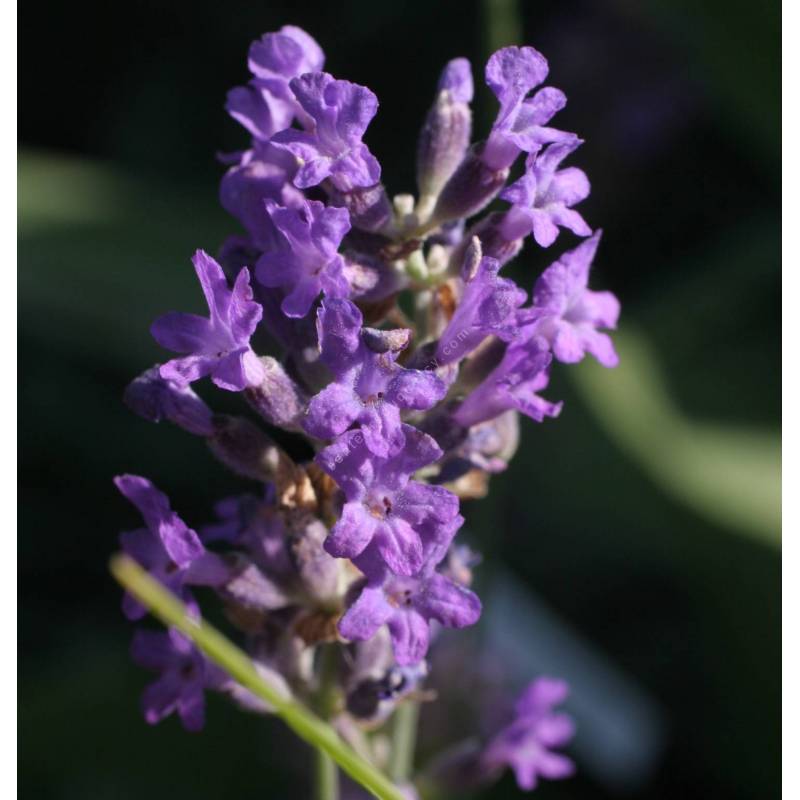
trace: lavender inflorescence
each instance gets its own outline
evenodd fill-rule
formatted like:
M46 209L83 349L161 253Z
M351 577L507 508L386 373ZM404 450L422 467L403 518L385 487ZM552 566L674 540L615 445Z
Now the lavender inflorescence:
M456 58L445 66L416 148L418 197L386 195L379 163L362 139L379 106L371 90L325 73L323 52L310 35L290 25L253 42L249 52L250 82L229 92L225 109L251 134L250 148L231 157L219 191L222 205L245 229L222 245L217 260L199 250L192 260L208 306L208 317L170 312L151 326L156 342L179 356L146 371L129 386L124 399L135 412L155 422L165 419L201 438L227 467L261 487L257 492L218 501L217 520L194 531L172 510L167 497L144 478L124 474L115 483L144 516L145 528L122 534L122 548L199 615L194 587L211 587L265 679L313 705L323 688L335 701L325 709L344 737L357 728L370 731L384 724L400 704L425 697L426 652L440 627L462 628L478 622L482 604L470 587L475 554L453 540L463 523L458 499L484 497L490 475L504 470L517 445L519 412L538 422L558 416L562 404L543 398L553 360L574 364L588 353L609 368L618 360L607 330L615 328L620 307L613 294L588 290L588 275L600 239L574 207L591 191L584 171L561 165L583 142L549 124L567 100L560 90L545 85L548 61L532 47L506 47L491 55L484 76L500 107L487 139L471 144L472 73L468 60ZM486 782L511 765L521 788L532 789L538 777L557 778L572 773L571 761L555 752L573 733L569 717L551 711L568 693L563 682L541 677L525 690L508 725L458 765L459 776ZM161 675L143 694L143 714L151 724L176 711L189 731L203 726L205 690L223 691L250 711L270 710L202 655L183 635L171 628L166 634L140 630L134 638L133 659ZM222 390L238 393L264 424L305 438L316 453L312 461L298 464L251 417L216 414L190 387L206 376ZM541 249L551 247L564 229L583 240L555 260L526 291L498 273L530 237ZM146 610L127 594L122 609L132 621ZM333 678L322 676L322 652L334 653ZM524 174L509 185L509 172L524 153ZM498 197L505 208L474 218ZM262 354L266 341L280 357Z

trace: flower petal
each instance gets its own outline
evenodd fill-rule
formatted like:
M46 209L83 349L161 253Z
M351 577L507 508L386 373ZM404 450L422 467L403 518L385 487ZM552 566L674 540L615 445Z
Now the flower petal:
M387 622L394 610L387 600L381 587L364 586L357 599L340 620L338 625L339 631L344 638L356 641L364 641L372 638L380 627Z

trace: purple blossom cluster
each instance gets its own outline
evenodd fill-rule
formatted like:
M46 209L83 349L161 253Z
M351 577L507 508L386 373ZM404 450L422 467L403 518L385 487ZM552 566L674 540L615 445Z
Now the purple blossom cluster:
M461 57L446 64L418 140L417 194L389 196L381 182L381 166L363 139L379 105L370 89L323 72L325 56L312 36L289 25L252 43L248 56L249 82L228 92L226 110L251 135L249 149L227 156L219 199L243 230L223 243L216 260L200 249L192 259L209 315L171 312L154 321L154 340L176 356L146 371L126 389L126 403L146 420L166 420L207 441L213 454L258 490L218 502L217 520L192 531L148 479L127 475L116 478L117 487L140 511L146 527L122 534L122 548L199 615L196 586L214 591L264 677L312 704L319 687L319 653L334 648L342 730L380 725L407 698L422 691L429 645L442 629L475 625L482 610L455 536L463 524L459 499L484 496L490 474L504 470L516 447L518 413L540 422L559 415L562 404L545 398L552 362L575 363L588 354L609 368L618 361L608 330L616 327L620 304L612 294L587 288L600 236L574 207L590 194L585 172L562 164L583 142L549 123L567 101L562 91L544 84L548 61L532 47L503 47L486 64L485 79L500 107L486 140L471 142L472 70ZM139 631L134 641L133 658L161 675L142 697L145 719L155 723L175 710L189 731L202 727L205 690L223 691L249 710L268 710L206 660L181 634ZM563 683L544 680L532 684L520 700L514 720L488 743L475 764L488 777L510 765L523 789L571 773L571 762L553 751L571 738L571 722L549 710L567 694ZM564 230L578 239L533 281L530 294L499 271L527 242L549 249ZM207 376L220 389L241 394L251 416L216 414L191 386ZM276 429L309 442L316 456L299 464L272 438ZM145 611L128 596L123 611L134 621ZM504 209L476 216L495 199ZM522 161L523 173L509 184L510 171Z

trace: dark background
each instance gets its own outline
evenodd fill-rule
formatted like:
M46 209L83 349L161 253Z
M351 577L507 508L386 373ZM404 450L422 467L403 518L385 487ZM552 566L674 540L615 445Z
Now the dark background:
M718 0L593 0L585 2L199 3L28 3L21 6L19 276L21 381L21 774L23 791L31 798L303 798L307 753L289 746L281 724L240 714L213 697L204 734L184 734L174 719L152 730L139 719L136 696L148 677L127 661L129 627L119 612L119 593L106 572L118 531L135 520L110 481L120 471L146 474L165 490L190 525L210 519L212 500L242 488L206 454L202 443L166 426L151 426L128 413L119 399L127 380L163 356L147 334L150 321L163 310L201 307L188 259L197 246L213 251L236 226L215 203L221 169L213 154L243 147L247 136L222 110L225 91L245 79L249 41L288 22L303 26L322 43L334 74L372 87L382 104L367 136L391 192L412 191L415 137L443 62L457 55L470 56L476 74L476 133L485 133L495 106L480 78L486 56L497 45L530 43L544 52L570 104L555 122L587 139L574 160L589 172L594 193L581 208L589 223L606 230L593 285L617 292L623 303L620 369L610 374L588 364L557 371L548 396L566 403L561 419L539 426L525 420L521 449L507 473L494 479L491 498L466 506L466 537L486 555L482 578L490 596L502 563L536 600L504 620L511 637L542 626L537 608L556 610L555 635L529 641L533 660L566 673L576 690L579 778L537 790L548 798L761 798L775 796L779 785L779 276L779 4ZM600 663L614 677L611 695L596 685L608 710L582 719L580 695L591 698ZM549 259L527 247L510 271L527 287ZM499 660L486 642L504 628L500 622L479 640L482 662ZM629 743L617 761L603 749L616 732ZM508 776L488 797L518 797ZM478 662L451 661L445 683ZM585 656L570 665L564 651L578 640Z

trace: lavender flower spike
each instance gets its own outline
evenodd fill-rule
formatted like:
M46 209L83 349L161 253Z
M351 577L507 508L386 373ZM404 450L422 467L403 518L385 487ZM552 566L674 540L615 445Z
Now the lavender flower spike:
M348 297L350 288L343 272L344 261L337 251L343 237L350 229L349 213L343 208L326 207L319 201L303 201L298 208L283 208L267 200L266 210L280 236L276 246L262 254L256 265L256 279L266 287L282 287L288 292L281 304L281 309L287 317L304 318L321 291L331 297Z
M540 678L531 682L517 702L513 721L496 735L482 755L481 766L486 773L497 774L507 765L513 769L519 787L524 790L532 790L537 786L538 778L559 779L571 776L574 771L574 763L566 756L553 752L551 748L563 746L572 738L574 731L573 723L567 715L553 712L553 706L563 701L569 692L565 681L549 678Z
M534 313L542 316L536 327L537 333L550 341L555 358L564 363L579 362L588 351L602 366L615 367L619 360L611 338L597 328L615 329L620 309L619 300L610 292L595 292L588 289L589 271L603 231L597 231L594 235L563 255L542 273L535 284L533 294Z
M167 362L160 369L160 377L184 386L207 375L221 388L231 391L242 391L245 387L259 384L263 377L263 367L248 343L262 316L262 307L252 299L248 269L242 268L231 291L219 264L204 251L198 250L192 260L210 311L209 319L192 314L172 312L157 319L151 327L151 333L158 343L168 349L190 355Z
M132 642L131 653L133 660L142 667L159 672L161 676L144 690L141 700L142 711L148 724L156 724L174 712L178 714L185 729L191 732L197 732L203 728L205 715L204 689L221 689L229 680L221 670L207 660L191 643L187 638L173 628L167 632L137 631Z
M348 431L317 455L317 463L338 483L346 498L341 516L325 542L327 552L337 557L355 559L357 566L370 577L378 578L385 574L385 568L398 575L414 576L423 565L425 547L431 548L447 537L458 512L458 498L441 487L425 484L409 479L415 471L437 460L443 452L431 437L408 425L403 425L404 445L387 458L379 458L368 452L361 431Z
M557 239L559 226L567 228L577 235L586 237L592 233L582 216L571 207L585 199L590 194L590 186L586 173L575 167L558 170L559 164L582 144L581 139L570 142L552 144L543 152L530 154L526 161L526 171L520 179L502 192L500 197L512 204L515 210L528 216L535 241L542 247L548 247Z
M403 445L400 409L428 410L446 394L445 384L430 371L406 369L396 363L397 356L409 342L410 332L406 330L380 331L362 327L363 317L358 308L348 300L324 300L318 312L318 329L322 360L337 378L311 400L303 427L316 438L329 439L342 433L354 423L360 424L366 446L374 454L385 457L391 448Z
M288 129L277 133L271 140L275 145L286 149L296 157L299 168L294 180L295 186L303 189L316 186L328 177L339 192L346 192L358 187L369 187L379 182L381 171L379 163L361 140L378 107L377 98L368 88L346 81L337 80L327 73L315 72L291 80L290 86L300 106L313 121L313 128L310 132Z
M190 731L203 727L205 690L218 690L249 711L269 712L268 696L294 732L326 753L325 769L315 770L316 792L295 791L322 796L340 782L332 763L377 797L443 795L451 784L458 796L512 768L522 789L572 773L572 762L557 751L573 734L569 718L552 710L566 695L566 684L548 678L530 683L506 725L454 748L421 773L399 748L374 763L363 747L368 730L393 747L413 731L414 717L401 704L429 699L427 653L441 626L458 629L478 622L482 603L470 587L477 556L454 537L464 523L459 501L486 496L491 475L504 471L518 445L521 413L539 422L559 414L562 405L543 398L553 361L576 362L589 353L607 367L618 362L608 331L616 326L620 305L612 294L587 288L598 239L576 209L591 191L583 171L561 165L583 142L549 125L567 98L547 85L548 61L532 47L505 47L491 55L484 76L500 109L487 139L470 143L473 78L468 60L459 57L446 63L417 142L417 197L400 187L390 195L381 182L381 166L363 141L379 104L370 89L323 73L326 58L316 41L299 27L285 26L254 41L248 53L249 81L228 93L226 109L249 132L242 150L219 158L226 166L218 198L244 230L226 239L216 261L199 249L192 260L208 306L208 316L172 312L154 321L155 341L178 355L133 380L123 399L135 412L152 421L165 419L204 439L214 456L238 476L261 486L263 494L236 495L216 505L218 522L192 531L152 482L135 475L118 476L114 483L144 516L144 526L119 536L127 558L114 559L112 570L126 591L122 611L133 620L145 615L140 596L157 617L168 619L161 592L141 590L142 570L184 603L190 619L200 619L200 600L216 599L260 676L293 702L282 705L238 671L232 646L206 647L202 631L189 624L163 634L140 632L133 641L134 660L159 674L141 701L150 724L174 713ZM563 228L586 239L543 272L529 293L499 272L531 235L542 248L553 244ZM205 376L257 412L269 430L234 412L216 413L192 389ZM526 152L526 172L509 187L509 175ZM221 673L207 658L241 676L250 689ZM386 737L383 727L397 710L395 730L404 736ZM481 214L498 195L510 206Z
M482 159L490 169L498 170L508 167L516 158L520 151L535 153L546 143L574 139L576 135L545 127L552 117L566 105L566 98L561 91L552 87L544 87L528 98L529 92L544 81L549 71L547 60L532 47L506 47L494 53L487 62L485 74L486 82L500 103L499 113L482 153Z

